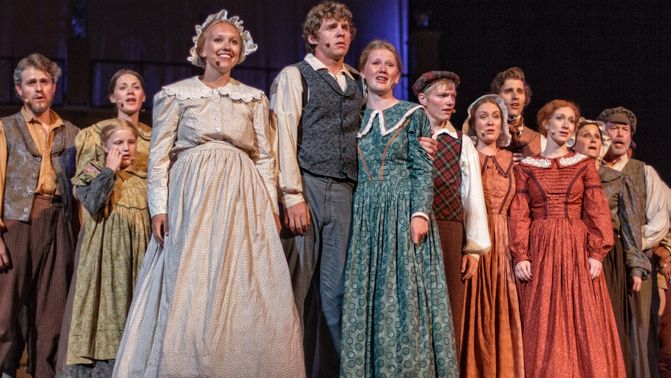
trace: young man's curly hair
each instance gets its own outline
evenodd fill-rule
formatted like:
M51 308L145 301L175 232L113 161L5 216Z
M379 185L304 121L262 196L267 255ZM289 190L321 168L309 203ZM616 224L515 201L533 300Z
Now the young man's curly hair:
M308 13L304 22L302 36L304 40L306 51L313 53L315 52L315 45L310 43L308 37L312 35L313 39L318 37L318 32L321 26L323 20L329 19L333 19L338 21L345 20L349 23L351 38L353 40L356 34L356 29L353 22L353 17L351 12L347 6L341 3L330 1L323 1L311 9Z

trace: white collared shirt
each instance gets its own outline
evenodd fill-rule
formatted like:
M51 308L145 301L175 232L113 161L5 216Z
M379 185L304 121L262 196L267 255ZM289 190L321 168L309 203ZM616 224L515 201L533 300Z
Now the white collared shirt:
M277 155L278 179L280 191L280 199L287 208L304 201L302 180L297 155L298 127L301 118L303 106L303 85L300 70L292 65L284 68L275 79L271 87L270 96L271 121L274 125L277 135L274 142L274 150ZM353 74L344 66L336 75L329 71L325 64L309 52L304 59L315 71L325 69L336 80L343 92L346 88L347 84L346 75L355 81Z
M652 166L645 164L644 169L645 184L646 190L645 209L646 223L642 229L642 248L645 250L657 245L666 235L669 229L669 214L667 210L665 184ZM621 172L630 160L628 156L624 154L613 164L609 166L613 169Z

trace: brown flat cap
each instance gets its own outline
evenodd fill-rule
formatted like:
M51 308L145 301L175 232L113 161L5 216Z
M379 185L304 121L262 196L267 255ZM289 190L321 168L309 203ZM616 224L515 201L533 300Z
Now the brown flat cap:
M460 79L458 75L452 72L448 71L428 71L430 72L423 73L415 82L412 87L413 92L416 96L433 83L438 80L445 79L449 79L453 81L456 88L460 83Z
M630 126L632 134L636 133L637 119L633 112L621 106L607 109L604 110L598 115L597 120L604 122L609 122L614 123L625 124Z

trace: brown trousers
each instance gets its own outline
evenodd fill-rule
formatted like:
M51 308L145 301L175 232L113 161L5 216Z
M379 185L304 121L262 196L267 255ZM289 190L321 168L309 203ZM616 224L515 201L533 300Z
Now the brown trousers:
M62 205L46 197L35 195L29 223L6 220L7 230L2 236L11 260L12 266L10 270L0 273L0 364L5 361L19 330L16 326L19 313L24 305L28 308L28 345L34 368L33 377L53 377L55 373L56 356L64 309L70 281L73 271L74 245L74 231L71 224L65 220Z
M633 313L637 311L637 308L631 308L629 296L635 296L631 289L631 280L627 273L626 258L621 239L618 230L614 230L614 246L607 255L603 258L603 273L605 278L616 323L625 367L628 377L646 377L641 374L637 375L632 358L632 345L643 345L640 341L641 336L639 332L635 332L632 321ZM644 334L644 340L647 340L647 334Z
M464 239L464 229L462 223L456 221L438 220L437 222L441 243L442 252L449 297L452 313L453 324L458 356L457 361L459 361L463 332L465 289L465 285L461 278L461 269L462 251Z
M661 319L659 340L660 344L659 363L659 369L660 377L665 378L671 378L671 288L666 291L666 304Z

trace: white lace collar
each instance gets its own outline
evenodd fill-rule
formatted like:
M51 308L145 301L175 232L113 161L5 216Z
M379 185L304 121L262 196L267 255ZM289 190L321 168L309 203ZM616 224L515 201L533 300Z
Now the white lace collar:
M230 80L228 84L223 87L215 88L210 88L201 81L198 76L196 76L164 87L163 90L169 95L175 96L180 100L193 99L208 98L218 93L220 96L227 96L234 100L241 100L245 102L252 102L254 99L259 100L264 95L263 91L246 85L232 78Z
M566 156L556 159L551 159L543 157L540 154L535 157L529 156L523 159L520 163L527 165L542 168L548 168L552 165L552 160L558 160L558 165L561 167L566 167L574 165L590 157L579 153L578 153L573 154L575 155L570 156Z
M409 108L398 121L398 122L388 129L386 126L384 116L384 110L373 110L370 115L369 119L364 129L360 131L357 135L358 138L360 138L367 134L371 131L373 123L376 117L380 118L379 119L379 127L382 135L385 136L393 132L399 128L403 124L407 117L417 110L424 107L421 105L416 105ZM395 105L387 109L392 109Z

